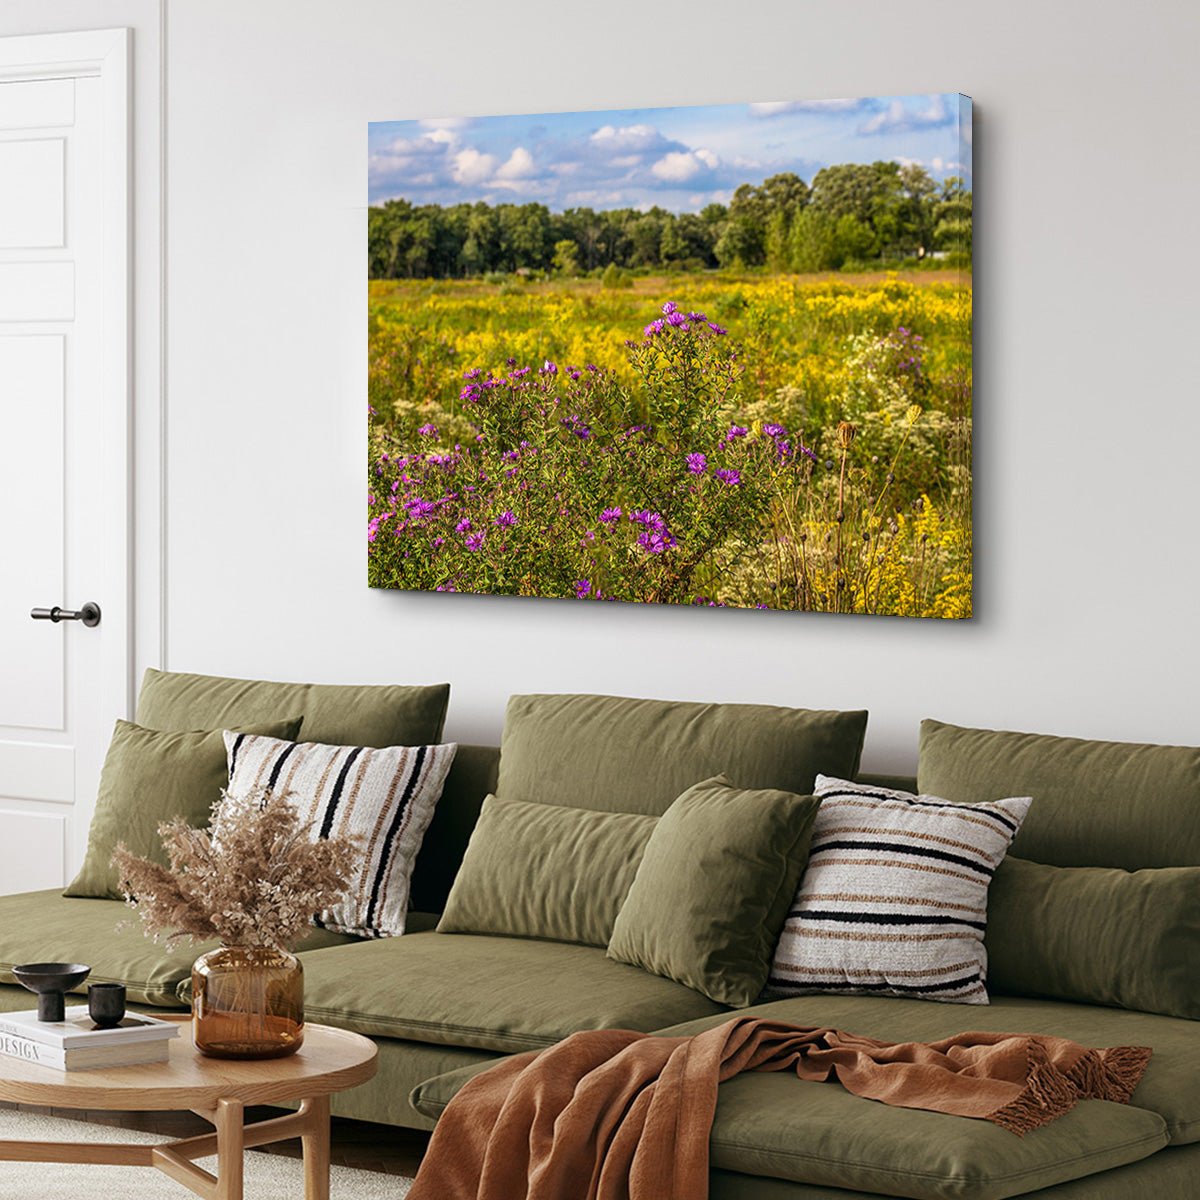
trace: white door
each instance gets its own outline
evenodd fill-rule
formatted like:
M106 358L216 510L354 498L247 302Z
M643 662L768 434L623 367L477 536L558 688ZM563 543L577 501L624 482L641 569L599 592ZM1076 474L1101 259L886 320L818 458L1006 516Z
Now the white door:
M129 715L129 507L128 32L111 30L0 40L0 894L60 886L79 863L94 802L97 780L114 718ZM99 606L101 621L31 619L33 608L79 611L87 602Z

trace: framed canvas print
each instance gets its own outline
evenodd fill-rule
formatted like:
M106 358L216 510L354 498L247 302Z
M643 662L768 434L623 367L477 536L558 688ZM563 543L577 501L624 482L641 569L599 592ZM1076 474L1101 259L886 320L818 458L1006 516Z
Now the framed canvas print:
M972 615L972 211L971 100L959 94L930 95L373 123L369 129L368 273L369 277L368 580L380 588L959 619Z

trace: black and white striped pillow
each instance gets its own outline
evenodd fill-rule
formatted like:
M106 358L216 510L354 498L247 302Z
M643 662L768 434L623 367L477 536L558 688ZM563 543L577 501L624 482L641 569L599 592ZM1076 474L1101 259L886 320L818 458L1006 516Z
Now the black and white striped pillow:
M317 917L317 923L333 931L367 937L397 936L404 933L413 865L457 749L457 744L376 748L289 742L275 738L225 731L231 793L242 794L260 785L287 794L304 821L312 824L314 837L360 836L363 840L362 859L343 901Z
M987 887L1026 815L1032 798L1014 798L968 805L818 775L814 793L823 799L813 830L809 862L776 949L768 990L773 996L821 992L864 992L961 1003L987 1004L985 939Z

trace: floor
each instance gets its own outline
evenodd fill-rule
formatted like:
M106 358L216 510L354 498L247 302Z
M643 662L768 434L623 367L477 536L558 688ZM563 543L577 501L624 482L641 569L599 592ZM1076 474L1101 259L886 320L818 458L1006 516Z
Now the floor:
M429 1139L428 1133L343 1118L333 1117L331 1136L331 1159L334 1164L394 1175L414 1176ZM32 1106L0 1102L0 1109L20 1109L45 1112L54 1116L156 1133L172 1138L184 1138L210 1132L210 1123L189 1112L121 1112L60 1109L36 1109ZM274 1153L300 1157L300 1140L294 1139L258 1148L251 1152ZM246 1109L246 1121L251 1122L283 1114L285 1110L259 1106Z

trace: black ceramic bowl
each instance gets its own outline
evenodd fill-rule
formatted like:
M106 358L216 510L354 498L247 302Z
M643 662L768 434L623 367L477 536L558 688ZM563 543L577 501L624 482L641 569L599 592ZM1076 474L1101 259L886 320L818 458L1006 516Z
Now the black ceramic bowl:
M13 975L25 988L38 994L39 1000L38 1007L39 1021L61 1021L64 1017L63 993L77 986L85 980L90 972L90 967L80 964L45 962L20 965L13 967Z

